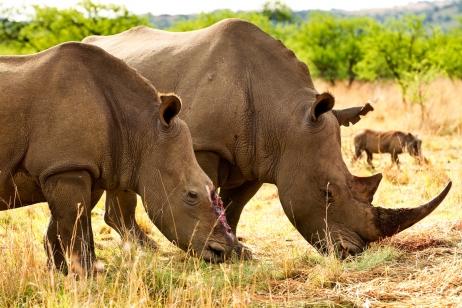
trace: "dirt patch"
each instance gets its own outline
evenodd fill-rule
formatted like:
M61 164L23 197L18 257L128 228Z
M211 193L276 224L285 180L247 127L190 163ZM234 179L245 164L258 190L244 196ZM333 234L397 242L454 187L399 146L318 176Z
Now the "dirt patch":
M462 220L461 220L457 222L456 222L454 226L453 225L452 230L457 231L462 231Z
M395 238L388 240L388 244L396 248L407 252L411 252L420 251L431 248L444 247L450 247L451 243L443 239L438 239L428 235L419 235L417 236L412 236L404 238Z

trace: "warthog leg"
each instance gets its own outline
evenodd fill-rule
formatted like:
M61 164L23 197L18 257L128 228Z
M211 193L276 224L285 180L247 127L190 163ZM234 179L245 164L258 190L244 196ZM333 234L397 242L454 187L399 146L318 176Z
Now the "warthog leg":
M399 166L399 162L400 164L399 160L398 153L394 152L391 154L391 158L392 164L395 164Z
M140 228L135 219L135 211L137 203L136 193L127 191L106 191L106 206L104 219L107 224L119 233L120 236L124 239L134 238L138 242L143 245L154 249L158 248L156 242L153 240Z
M353 157L353 162L357 161L360 158L362 154L363 149L355 145L355 153Z
M374 167L372 162L373 158L373 154L370 151L366 150L367 158L367 162L373 169Z
M42 190L49 205L52 217L49 225L45 244L49 258L49 263L54 263L56 267L67 273L68 269L66 259L68 256L70 262L72 271L82 275L92 270L93 261L95 261L95 257L93 235L91 223L92 195L92 179L88 172L84 171L72 171L49 176L42 185Z

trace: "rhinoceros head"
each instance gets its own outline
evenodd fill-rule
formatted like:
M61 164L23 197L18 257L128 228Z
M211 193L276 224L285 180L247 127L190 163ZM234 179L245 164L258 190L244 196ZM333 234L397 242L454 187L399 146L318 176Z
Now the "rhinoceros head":
M442 201L450 189L451 183L435 198L428 203L416 208L405 208L395 209L372 206L373 197L382 178L380 174L369 177L358 177L351 174L344 163L341 152L340 124L351 122L347 118L337 119L339 111L331 112L334 105L334 97L327 93L313 95L313 100L307 104L301 104L294 114L294 121L287 124L286 134L280 155L275 179L284 211L298 231L317 249L324 252L332 248L339 255L343 257L361 252L369 243L399 232L413 225L434 210ZM350 114L356 117L356 113L349 110Z
M155 121L157 128L146 132L157 134L151 139L156 140L156 151L145 153L140 166L138 189L145 198L144 203L147 212L151 219L163 234L182 249L211 261L221 261L228 256L237 241L227 223L222 203L215 191L211 181L198 165L193 150L191 137L187 125L181 120L177 116L181 108L181 101L176 95L170 94L160 95L159 118ZM161 166L155 169L151 166Z

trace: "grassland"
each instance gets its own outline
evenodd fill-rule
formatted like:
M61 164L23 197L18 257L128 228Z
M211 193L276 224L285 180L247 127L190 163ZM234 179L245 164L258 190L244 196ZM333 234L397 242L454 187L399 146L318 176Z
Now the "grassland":
M0 306L98 307L155 306L280 306L364 306L368 307L397 306L457 306L462 304L462 137L462 101L459 95L462 91L462 83L439 79L428 88L428 122L421 124L418 107L403 107L397 87L392 84L355 84L351 89L340 83L335 87L316 81L318 90L330 90L336 97L339 106L352 106L372 99L376 110L356 126L342 129L344 158L350 169L355 175L370 175L376 172L384 172L384 179L374 199L374 204L392 207L415 206L429 199L440 191L450 177L454 183L452 190L442 205L428 217L416 225L394 237L373 245L362 255L342 261L329 256L323 257L307 244L285 217L278 200L277 188L266 184L245 209L237 233L253 251L256 257L254 261L226 263L215 266L189 257L165 240L149 221L140 206L137 214L142 226L161 244L158 252L121 242L117 235L104 224L102 201L93 214L97 254L106 264L106 272L93 279L75 279L47 270L42 241L49 214L46 204L0 213ZM402 164L400 169L390 166L390 155L375 155L376 170L371 170L363 160L352 164L353 147L352 138L355 133L366 127L378 130L395 129L416 132L423 140L423 151L430 163L421 165L404 153L400 158Z

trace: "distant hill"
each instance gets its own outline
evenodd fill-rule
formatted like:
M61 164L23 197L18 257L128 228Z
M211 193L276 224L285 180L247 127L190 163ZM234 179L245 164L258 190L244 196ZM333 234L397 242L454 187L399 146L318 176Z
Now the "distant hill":
M398 18L407 14L425 15L425 24L429 26L439 26L445 29L449 28L457 24L462 15L462 0L447 0L443 1L419 1L403 6L398 6L379 9L371 9L355 11L333 10L327 11L338 16L368 16L382 22L389 18ZM149 21L159 28L164 29L169 27L176 22L194 18L197 14L187 15L160 15L156 16L148 14ZM292 12L300 20L306 20L314 12L319 12L319 10L305 10Z
M462 0L456 1L437 1L433 2L425 1L420 1L409 4L405 6L401 6L389 8L364 10L353 12L342 12L347 16L370 16L381 22L382 22L391 17L396 18L408 14L425 15L425 24L439 26L446 28L456 25L459 19L462 15Z

